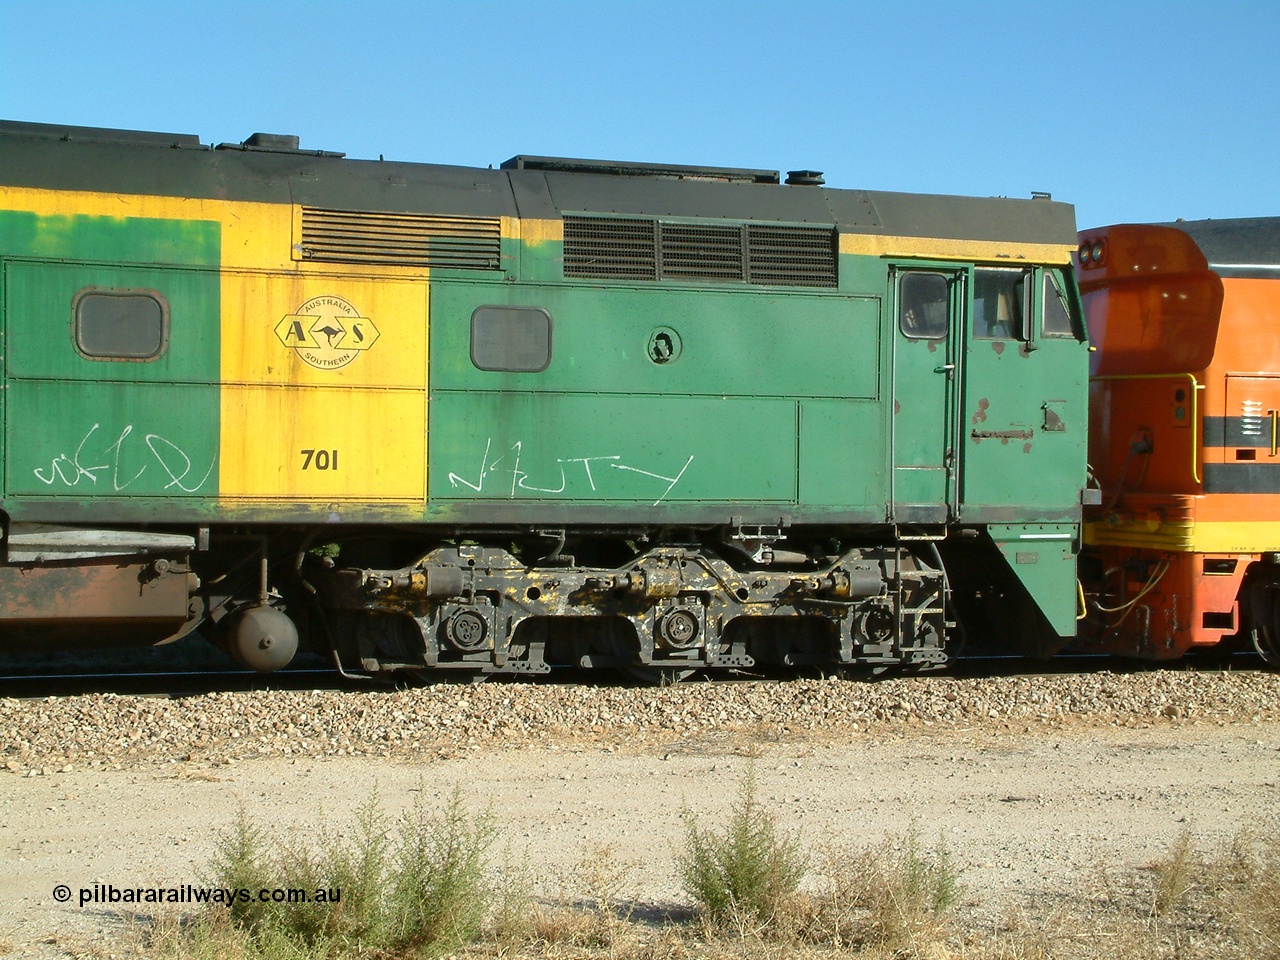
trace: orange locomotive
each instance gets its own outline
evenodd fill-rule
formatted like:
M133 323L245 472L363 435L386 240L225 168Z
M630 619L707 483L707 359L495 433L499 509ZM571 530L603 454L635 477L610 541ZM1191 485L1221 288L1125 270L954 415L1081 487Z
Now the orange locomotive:
M1086 530L1088 557L1081 576L1089 599L1081 635L1084 645L1111 653L1166 660L1237 637L1250 640L1271 666L1280 666L1280 218L1112 226L1080 233L1079 277L1092 343L1096 345L1091 381L1090 465L1101 487L1101 503Z

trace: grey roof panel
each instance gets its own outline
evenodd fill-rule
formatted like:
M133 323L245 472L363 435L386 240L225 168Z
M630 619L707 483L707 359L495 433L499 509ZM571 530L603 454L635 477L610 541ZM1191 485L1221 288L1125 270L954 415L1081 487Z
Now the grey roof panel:
M938 196L752 182L746 170L742 179L702 179L702 175L672 176L672 171L726 172L737 168L684 168L646 164L585 163L597 172L625 166L630 174L525 168L502 170L428 164L344 159L321 151L210 149L191 136L0 122L0 183L21 186L297 204L337 209L486 217L507 216L554 219L566 212L693 220L716 219L833 226L846 233L1076 245L1073 207L1052 201Z
M1280 276L1280 217L1266 217L1217 220L1179 221L1163 225L1182 230L1195 241L1213 269L1222 276L1256 276L1269 277Z

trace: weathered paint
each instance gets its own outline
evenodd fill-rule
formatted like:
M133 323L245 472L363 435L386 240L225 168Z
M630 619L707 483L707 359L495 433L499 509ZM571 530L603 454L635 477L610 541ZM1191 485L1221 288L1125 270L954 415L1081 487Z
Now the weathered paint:
M839 237L839 253L853 255L900 258L907 257L934 260L955 260L999 263L1003 261L1018 263L1066 265L1070 263L1075 247L1066 245L1017 242L985 241L853 233L842 233Z

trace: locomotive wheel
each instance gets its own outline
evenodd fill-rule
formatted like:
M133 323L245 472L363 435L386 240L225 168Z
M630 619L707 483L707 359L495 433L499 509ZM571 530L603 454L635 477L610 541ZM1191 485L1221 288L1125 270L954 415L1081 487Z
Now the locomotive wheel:
M643 684L659 686L667 686L688 678L696 672L696 667L685 668L679 667L646 665L637 661L637 651L633 643L623 633L615 633L612 637L613 654L620 665L619 669L629 677Z
M1274 668L1280 669L1280 585L1266 584L1255 588L1256 592L1251 605L1253 623L1249 631L1254 647L1265 663Z

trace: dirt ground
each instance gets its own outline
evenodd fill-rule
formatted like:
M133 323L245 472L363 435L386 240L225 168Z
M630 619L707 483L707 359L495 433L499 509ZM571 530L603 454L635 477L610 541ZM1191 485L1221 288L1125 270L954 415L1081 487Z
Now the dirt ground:
M126 888L200 884L218 832L243 809L253 820L319 835L322 823L340 831L375 790L385 811L395 816L419 798L444 803L457 787L468 806L494 812L501 828L495 859L524 865L546 895L571 894L579 865L607 845L614 862L628 867L623 893L641 904L670 904L682 901L672 861L683 837L683 808L710 825L739 797L743 777L753 769L759 800L813 849L831 840L862 848L915 827L926 847L942 839L960 867L968 898L993 912L1024 898L1057 898L1114 871L1136 869L1163 855L1185 827L1207 849L1280 813L1280 723L1159 725L1146 729L861 733L835 743L830 737L758 743L741 734L640 749L575 742L485 751L426 763L368 759L253 760L230 765L174 763L114 771L76 771L27 777L0 772L0 953L8 957L58 957L91 940L117 936L121 919L108 908L79 904L79 891L101 883ZM70 887L69 903L55 901L54 887Z

